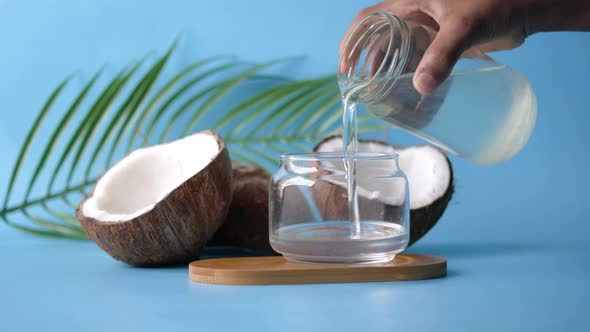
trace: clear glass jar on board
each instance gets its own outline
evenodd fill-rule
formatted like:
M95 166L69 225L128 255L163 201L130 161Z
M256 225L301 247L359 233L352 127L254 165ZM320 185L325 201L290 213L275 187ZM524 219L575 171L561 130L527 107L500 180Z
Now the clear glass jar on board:
M369 113L463 158L479 164L494 164L511 159L526 145L535 125L537 113L536 97L528 80L522 74L507 66L497 63L487 55L474 49L465 52L446 81L430 95L422 95L412 86L414 73L425 51L436 35L436 31L426 25L410 20L406 20L387 12L376 12L369 15L360 22L349 36L341 53L338 71L338 79L344 99L365 105Z
M371 153L358 153L355 157L337 153L303 154L285 154L281 156L279 170L272 176L270 190L270 242L274 250L282 254L288 261L309 263L337 263L356 264L385 262L391 260L407 246L409 238L409 192L407 178L399 166L399 156L395 154ZM345 165L353 160L356 164L356 179L359 218L358 222L350 219Z

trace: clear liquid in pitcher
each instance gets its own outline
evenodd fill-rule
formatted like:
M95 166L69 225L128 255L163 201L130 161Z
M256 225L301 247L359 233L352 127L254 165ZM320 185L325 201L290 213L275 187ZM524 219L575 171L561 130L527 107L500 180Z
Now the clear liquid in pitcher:
M377 100L364 102L368 111L375 116L410 132L415 135L473 162L480 164L494 164L508 160L521 150L528 140L534 128L537 112L536 97L528 81L522 74L506 66L498 66L453 72L449 78L436 90L431 95L421 96L413 87L412 74L401 75L391 89Z

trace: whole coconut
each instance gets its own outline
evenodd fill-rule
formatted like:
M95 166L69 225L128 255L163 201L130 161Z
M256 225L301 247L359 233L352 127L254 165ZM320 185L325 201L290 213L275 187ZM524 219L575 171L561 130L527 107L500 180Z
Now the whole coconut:
M232 184L233 194L231 203L227 217L222 225L209 243L209 246L229 246L264 251L272 251L269 241L269 222L268 217L269 205L269 187L270 175L261 168L255 165L242 163L234 163L232 167L233 171L232 177L233 181Z

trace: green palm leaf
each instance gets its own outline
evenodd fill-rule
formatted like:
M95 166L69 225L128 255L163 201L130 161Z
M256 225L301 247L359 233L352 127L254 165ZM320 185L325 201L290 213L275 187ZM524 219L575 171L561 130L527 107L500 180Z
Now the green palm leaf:
M85 238L85 234L75 217L75 209L97 179L121 155L140 145L177 139L190 133L206 129L216 130L224 139L234 160L258 164L269 171L273 171L280 153L291 151L306 151L325 136L339 129L340 113L339 92L334 76L328 76L304 80L290 80L265 73L271 67L291 60L283 59L257 64L247 64L222 56L209 57L190 64L160 84L160 78L175 49L176 42L146 69L147 57L123 68L105 84L100 82L106 79L102 69L98 69L64 110L55 107L72 76L62 81L50 95L38 114L25 138L10 175L0 211L0 219L14 228L34 235L50 237ZM271 84L246 96L236 97L234 92L238 92L249 82L265 81ZM381 128L369 120L360 122L359 130L377 130ZM61 120L55 125L47 124L45 120L50 117ZM27 165L33 167L29 175L24 170ZM15 188L24 188L21 196Z

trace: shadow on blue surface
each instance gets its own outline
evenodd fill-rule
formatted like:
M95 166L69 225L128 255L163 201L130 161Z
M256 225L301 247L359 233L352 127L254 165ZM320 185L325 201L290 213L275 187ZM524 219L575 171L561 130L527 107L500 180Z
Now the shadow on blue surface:
M501 258L516 256L524 254L537 253L556 250L555 245L543 245L534 243L488 242L474 243L440 243L417 245L408 249L406 253L416 253L433 255L446 257L450 261L461 259L479 259L496 257ZM238 248L228 247L208 247L204 249L201 259L206 259L238 257L267 256L274 256L273 252L264 252ZM146 267L138 269L187 269L186 264L175 265L159 267ZM462 274L458 270L449 269L447 277L454 277ZM135 267L128 267L133 269Z
M271 251L258 251L233 247L206 247L203 251L201 259L221 258L230 257L239 257L262 256L273 256L278 254Z
M535 243L498 242L497 242L476 242L472 243L445 243L417 245L408 249L407 253L420 253L434 255L443 256L450 260L454 258L467 259L476 259L488 257L509 256L534 252L555 251L554 245L543 245Z
M272 256L277 255L272 252L259 251L230 247L206 247L203 251L200 259L226 258L235 257ZM165 266L147 267L135 267L127 265L128 264L121 263L122 266L132 269L143 269L147 270L152 269L167 269L171 270L180 269L187 269L187 264L178 264Z

